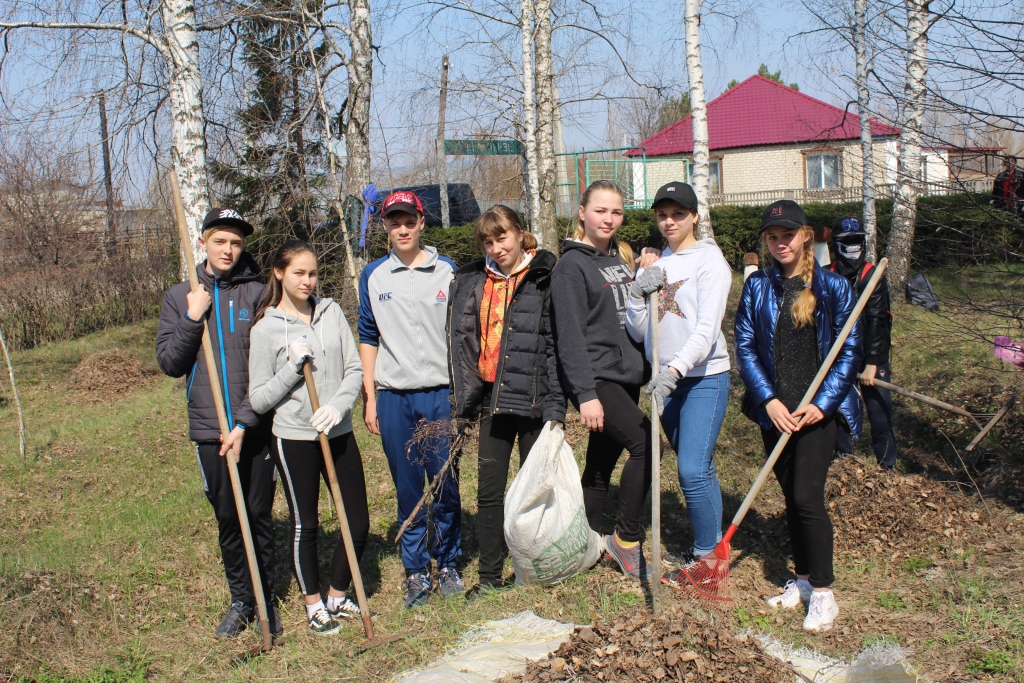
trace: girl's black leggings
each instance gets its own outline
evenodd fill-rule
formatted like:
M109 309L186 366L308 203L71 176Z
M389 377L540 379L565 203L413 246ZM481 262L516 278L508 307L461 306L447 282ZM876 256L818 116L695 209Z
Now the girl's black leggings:
M292 528L292 541L289 550L300 589L304 595L318 595L321 589L318 567L317 539L318 533L318 507L321 479L327 480L320 442L274 438L274 451L286 495ZM365 547L369 529L369 517L363 467L354 435L350 432L329 440L345 510L351 530L356 557L361 558ZM346 591L352 577L343 541L340 537L332 557L330 586L341 591Z
M773 469L785 497L787 522L796 575L810 575L809 583L816 588L826 588L834 582L833 565L833 528L825 503L825 486L827 475L833 456L837 425L834 417L829 417L819 423L793 434ZM782 435L775 428L761 431L766 452L770 453Z
M651 422L638 406L640 386L625 386L610 382L598 382L595 389L604 411L604 431L590 433L586 455L586 463L582 478L585 507L590 527L600 532L603 510L614 468L623 450L628 451L628 459L623 468L619 484L618 507L616 530L621 539L628 542L642 540L644 535L641 525L644 498L651 483Z

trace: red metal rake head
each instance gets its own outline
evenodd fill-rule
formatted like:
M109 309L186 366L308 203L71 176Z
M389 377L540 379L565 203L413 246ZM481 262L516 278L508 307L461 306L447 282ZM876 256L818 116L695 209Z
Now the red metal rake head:
M727 533L712 552L690 565L681 568L665 576L662 580L709 608L725 609L731 606L732 599L729 595L729 577L732 533Z

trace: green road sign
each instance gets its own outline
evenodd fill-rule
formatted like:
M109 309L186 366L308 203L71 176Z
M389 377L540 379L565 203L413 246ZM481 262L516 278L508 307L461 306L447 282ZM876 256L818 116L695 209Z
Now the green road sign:
M444 154L449 155L520 155L522 151L522 143L517 140L446 140L444 142Z

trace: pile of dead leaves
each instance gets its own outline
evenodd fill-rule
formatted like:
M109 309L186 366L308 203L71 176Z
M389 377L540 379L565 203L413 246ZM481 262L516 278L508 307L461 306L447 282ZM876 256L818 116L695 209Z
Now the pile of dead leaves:
M95 353L82 360L72 372L69 382L69 389L92 399L101 399L115 398L135 389L148 386L155 382L160 373L154 369L148 368L128 353L114 350Z
M734 635L725 627L713 624L710 617L702 615L686 605L670 604L657 619L646 610L632 616L621 615L613 622L578 628L567 642L547 658L530 664L525 673L503 678L503 683L543 683L563 681L630 681L636 683L678 681L687 683L718 682L771 683L794 680L793 669L766 654L754 638Z
M902 475L876 468L857 458L847 457L833 463L826 487L826 500L835 530L835 544L837 552L848 552L856 558L866 551L892 556L912 554L949 541L970 542L998 535L992 527L997 522L977 497L951 490L947 485L916 474Z

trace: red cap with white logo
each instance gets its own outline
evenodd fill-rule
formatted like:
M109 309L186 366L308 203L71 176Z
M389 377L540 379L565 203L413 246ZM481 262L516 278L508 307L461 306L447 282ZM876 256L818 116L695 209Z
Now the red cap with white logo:
M421 202L415 193L408 191L398 191L390 194L384 201L382 207L382 216L386 217L391 213L399 211L422 216L424 214Z

